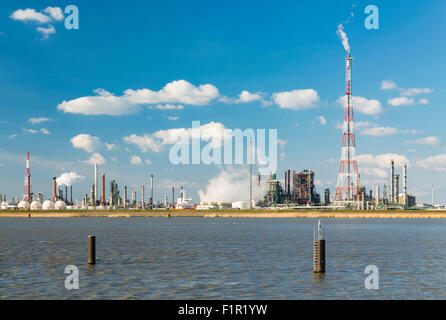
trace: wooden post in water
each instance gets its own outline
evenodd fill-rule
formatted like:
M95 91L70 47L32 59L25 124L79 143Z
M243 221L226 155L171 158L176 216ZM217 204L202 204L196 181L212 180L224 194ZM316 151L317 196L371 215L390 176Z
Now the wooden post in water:
M318 231L314 232L313 249L313 272L316 273L325 273L325 240L322 228L319 220L318 225Z
M88 264L92 265L96 264L96 249L95 240L95 236L89 235L88 238Z

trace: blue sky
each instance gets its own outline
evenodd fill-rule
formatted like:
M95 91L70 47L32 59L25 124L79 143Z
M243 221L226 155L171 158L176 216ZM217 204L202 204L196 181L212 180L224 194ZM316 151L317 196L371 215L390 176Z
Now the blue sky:
M22 195L26 152L30 150L33 191L50 195L52 177L71 171L86 178L73 184L75 199L87 193L93 181L93 166L87 162L96 152L104 159L100 171L106 173L108 181L115 178L121 188L125 184L138 190L154 173L156 185L155 199L160 200L174 186L184 185L195 202L199 202L198 189L205 190L211 179L222 187L226 181L216 179L228 170L244 170L239 165L234 168L200 165L171 166L168 156L170 145L163 145L159 152L130 143L123 138L133 135L140 137L175 128L190 128L193 120L199 120L201 124L220 123L226 128L278 129L278 137L286 142L278 151L278 174L281 178L285 169L297 170L310 169L316 172L319 193L329 186L334 193L340 157L341 133L338 127L343 119L343 109L337 101L345 91L345 51L336 32L339 24L343 24L353 55L353 95L357 97L355 109L357 151L362 183L369 187L388 182L388 159L409 163L409 192L416 195L419 201L430 201L431 183L436 185L436 202L444 203L446 162L446 136L443 131L445 90L444 83L446 47L441 31L446 29L444 1L273 1L94 1L11 1L0 3L0 120L0 193L13 196ZM152 94L163 89L168 84L196 89L208 83L218 90L218 95L205 88L201 92L206 101L188 100L180 96L166 98L159 92L155 103L130 104L122 97L126 90L150 89ZM66 30L63 21L44 10L49 7L63 9L72 3L79 8L79 30ZM118 115L96 114L108 106L91 105L89 110L79 98L96 96L95 89L100 89L117 102ZM295 102L291 110L274 99L274 94L310 89L317 93L317 101ZM374 3L379 9L379 31L364 28L364 7ZM14 11L29 9L49 17L45 23L13 17ZM250 102L236 103L243 90L251 94ZM71 139L81 134L90 135L75 147ZM166 105L183 106L182 110L166 110ZM51 30L50 24L55 30L46 37L39 28ZM131 164L130 159L135 156L141 159L142 164ZM50 121L30 122L30 118L48 118ZM385 79L388 89L382 90Z

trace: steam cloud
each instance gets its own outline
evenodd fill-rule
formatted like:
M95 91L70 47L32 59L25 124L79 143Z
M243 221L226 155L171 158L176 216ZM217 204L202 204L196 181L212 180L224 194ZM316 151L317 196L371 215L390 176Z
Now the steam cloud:
M223 169L217 176L209 180L206 190L199 190L198 193L201 202L224 202L245 201L249 201L249 169L239 169L241 170L229 169L225 170ZM253 176L252 180L253 184L253 190L252 195L254 200L261 200L266 191L266 187L264 181L260 184L260 189L257 182L257 177Z
M340 39L342 40L342 44L344 48L347 53L350 53L350 48L347 35L346 34L344 31L344 28L342 24L339 24L338 27L337 32L336 32Z
M77 174L78 173L72 172L64 172L66 173L62 173L56 180L57 184L61 186L70 186L77 182L79 182L86 178L85 177Z

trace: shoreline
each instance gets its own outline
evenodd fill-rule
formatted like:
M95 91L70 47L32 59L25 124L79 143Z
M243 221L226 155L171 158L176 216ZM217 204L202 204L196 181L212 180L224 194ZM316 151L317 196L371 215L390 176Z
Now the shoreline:
M170 217L193 217L216 218L393 218L440 219L446 219L446 211L313 211L236 211L199 211L195 210L183 211L169 210L171 211L110 211L103 210L94 211L66 211L0 211L0 218L29 218L29 214L34 218L65 218L88 217L131 218L132 217Z

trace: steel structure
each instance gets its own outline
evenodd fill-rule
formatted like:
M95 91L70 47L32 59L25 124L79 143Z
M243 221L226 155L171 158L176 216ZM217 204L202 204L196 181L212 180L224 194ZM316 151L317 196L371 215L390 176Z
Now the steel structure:
M352 99L352 79L351 75L352 63L352 58L349 53L346 58L346 97L344 111L343 133L341 158L336 191L335 196L335 205L348 206L359 206L361 199L361 192L359 184L359 176L357 163L355 159L355 137L353 127L354 121Z

